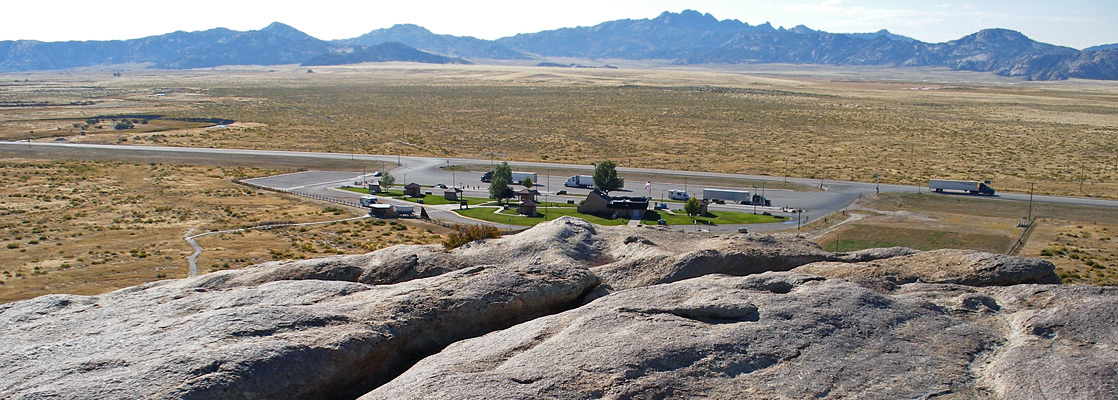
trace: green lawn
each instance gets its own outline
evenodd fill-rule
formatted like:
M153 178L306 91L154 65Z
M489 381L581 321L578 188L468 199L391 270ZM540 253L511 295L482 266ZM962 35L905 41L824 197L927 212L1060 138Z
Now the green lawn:
M696 224L713 225L750 224L780 222L787 220L787 217L779 216L769 216L743 212L713 211L696 218ZM692 220L684 212L678 212L671 214L665 211L650 210L645 213L642 223L649 224L656 224L659 219L663 219L670 225L688 225L692 224Z
M517 215L515 208L503 211L499 214L494 214L494 208L488 207L479 207L466 210L454 210L460 214L473 218L503 224L507 224L523 226L533 226L539 223L555 219L564 216L573 216L600 225L620 225L627 224L629 220L620 218L612 220L598 216L578 213L574 207L564 207L547 209L541 208L538 209L540 213L545 215L534 217L529 217Z
M405 197L402 191L389 191L378 193L377 196L390 197L411 202L418 203L417 199L424 199L422 204L431 205L458 204L460 202L447 200L440 194L427 195L417 198L409 197ZM465 197L470 206L491 202L493 200L482 198ZM341 189L357 193L368 194L369 192L367 188L344 187Z
M601 225L623 225L628 223L629 219L624 218L610 219L604 216L581 214L573 207L564 203L560 203L563 207L546 209L538 208L539 213L547 214L535 217L529 217L518 215L515 207L502 211L498 214L494 214L494 209L490 207L481 207L455 211L464 216L497 223L525 226L531 226L563 216L571 216L579 218ZM776 216L767 216L758 214L734 212L719 211L710 213L697 219L697 224L718 225L767 223L785 221L788 217ZM668 224L681 225L692 225L691 219L684 214L672 215L654 210L650 210L645 213L642 223L652 225L656 224L658 219L662 218L666 220Z

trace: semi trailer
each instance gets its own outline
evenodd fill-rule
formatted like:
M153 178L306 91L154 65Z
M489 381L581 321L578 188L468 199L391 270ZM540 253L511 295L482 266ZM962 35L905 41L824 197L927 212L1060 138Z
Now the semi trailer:
M989 186L990 181L981 182L975 181L951 180L942 180L932 179L929 183L929 188L937 192L942 192L945 190L960 191L972 194L995 195L995 190Z
M509 184L522 184L524 180L530 178L534 183L538 183L538 178L536 173L532 172L518 172L514 171L511 173L512 177L512 182ZM481 178L481 182L491 182L493 175L494 171L487 171Z
M719 200L723 201L746 202L750 202L752 199L752 193L749 191L703 188L703 199L710 201Z

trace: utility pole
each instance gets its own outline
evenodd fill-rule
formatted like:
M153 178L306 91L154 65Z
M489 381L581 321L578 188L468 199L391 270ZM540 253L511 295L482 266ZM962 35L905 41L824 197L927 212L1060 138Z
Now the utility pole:
M787 183L788 181L788 171L789 161L790 157L786 157L786 160L784 172L784 183Z
M1083 184L1085 180L1085 176L1083 168L1083 164L1081 162L1080 167L1080 181L1079 190L1082 195L1083 192Z
M1030 182L1030 193L1029 204L1028 215L1027 219L1031 221L1032 220L1032 216L1033 195L1035 182Z

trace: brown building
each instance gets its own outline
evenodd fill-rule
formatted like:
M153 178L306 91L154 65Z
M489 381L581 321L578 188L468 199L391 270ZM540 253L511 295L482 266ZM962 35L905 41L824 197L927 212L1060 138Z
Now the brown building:
M538 203L531 199L521 202L517 210L517 214L533 217L539 214L537 212Z
M422 195L421 191L422 189L419 184L413 182L407 185L404 190L404 195L411 197L421 197Z
M525 188L517 192L517 194L521 203L531 200L531 201L536 202L538 201L537 198L540 194L540 192L533 189L529 189Z
M619 196L611 197L595 189L587 197L577 209L578 213L603 215L613 217L617 217L633 219L642 219L649 204L649 198L645 197L637 197Z

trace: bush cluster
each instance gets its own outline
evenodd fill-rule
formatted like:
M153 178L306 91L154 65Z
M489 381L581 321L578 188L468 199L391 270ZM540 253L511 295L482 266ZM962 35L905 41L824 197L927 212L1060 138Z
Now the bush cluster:
M454 228L455 232L451 233L443 243L444 248L448 250L456 248L476 240L485 239L496 238L500 237L500 232L496 227L484 225L466 225L456 224Z

